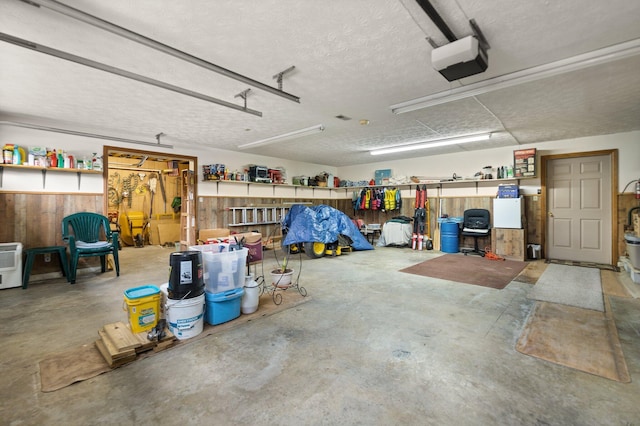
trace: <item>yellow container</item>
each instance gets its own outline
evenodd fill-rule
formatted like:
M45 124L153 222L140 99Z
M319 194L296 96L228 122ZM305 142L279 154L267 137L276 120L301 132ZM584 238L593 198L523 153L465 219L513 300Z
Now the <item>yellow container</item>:
M145 224L145 216L143 212L132 211L127 213L128 220L129 220L132 228L143 228Z
M143 286L129 289L124 292L124 300L127 306L127 311L130 325L133 333L138 333L150 330L155 327L160 316L160 304L161 296L159 287L150 285Z

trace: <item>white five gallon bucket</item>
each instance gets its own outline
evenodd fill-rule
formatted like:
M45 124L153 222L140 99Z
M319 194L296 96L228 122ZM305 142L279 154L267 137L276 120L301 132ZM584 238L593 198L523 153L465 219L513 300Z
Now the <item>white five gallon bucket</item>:
M187 339L198 335L203 331L205 300L205 295L203 294L194 298L186 299L167 299L165 310L169 330L179 339Z
M164 283L166 284L163 284L159 287L161 291L160 296L161 294L160 307L160 314L159 318L162 319L166 319L166 306L168 298L168 283Z

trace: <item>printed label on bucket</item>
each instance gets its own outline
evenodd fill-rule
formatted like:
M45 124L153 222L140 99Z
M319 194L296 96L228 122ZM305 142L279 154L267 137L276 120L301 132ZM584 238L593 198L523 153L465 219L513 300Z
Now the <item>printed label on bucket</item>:
M180 264L180 284L188 284L192 283L193 278L192 275L192 261L181 261Z
M138 324L142 327L156 322L156 314L155 309L151 308L147 308L140 311L138 319Z
M172 324L173 326L179 328L177 329L182 329L189 328L193 327L194 323L203 317L203 313L198 315L190 318L183 318L177 319L176 323Z

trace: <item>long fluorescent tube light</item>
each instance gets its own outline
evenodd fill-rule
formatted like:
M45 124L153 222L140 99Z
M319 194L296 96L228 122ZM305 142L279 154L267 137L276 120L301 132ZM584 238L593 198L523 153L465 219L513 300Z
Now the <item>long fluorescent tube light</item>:
M459 137L433 140L422 143L416 143L408 145L404 145L374 150L370 151L370 155L379 155L425 149L451 145L462 144L491 139L492 133L487 133L485 134L481 134Z
M321 124L314 126L294 131L280 135L271 137L253 142L248 143L237 146L242 149L263 145L269 144L285 140L292 139L313 134L321 132L326 128Z
M46 126L25 123L5 121L0 121L0 125L5 125L51 132L66 134L84 137L94 138L114 141L135 144L174 149L173 145L143 141L98 134L84 132L66 129L57 128Z
M640 39L633 40L546 64L507 74L437 93L390 106L391 111L396 114L400 114L459 100L526 83L586 68L611 62L640 54Z

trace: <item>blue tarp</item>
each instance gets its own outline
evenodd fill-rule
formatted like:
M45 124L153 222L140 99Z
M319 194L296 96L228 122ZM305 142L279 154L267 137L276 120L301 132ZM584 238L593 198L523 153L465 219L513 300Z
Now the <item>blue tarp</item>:
M351 247L356 250L371 250L375 248L367 241L349 217L342 212L327 205L307 206L295 204L290 209L283 222L283 228L286 229L286 236L282 244L287 245L306 242L313 242L332 243L338 241L338 234L342 234L348 236L352 241Z

